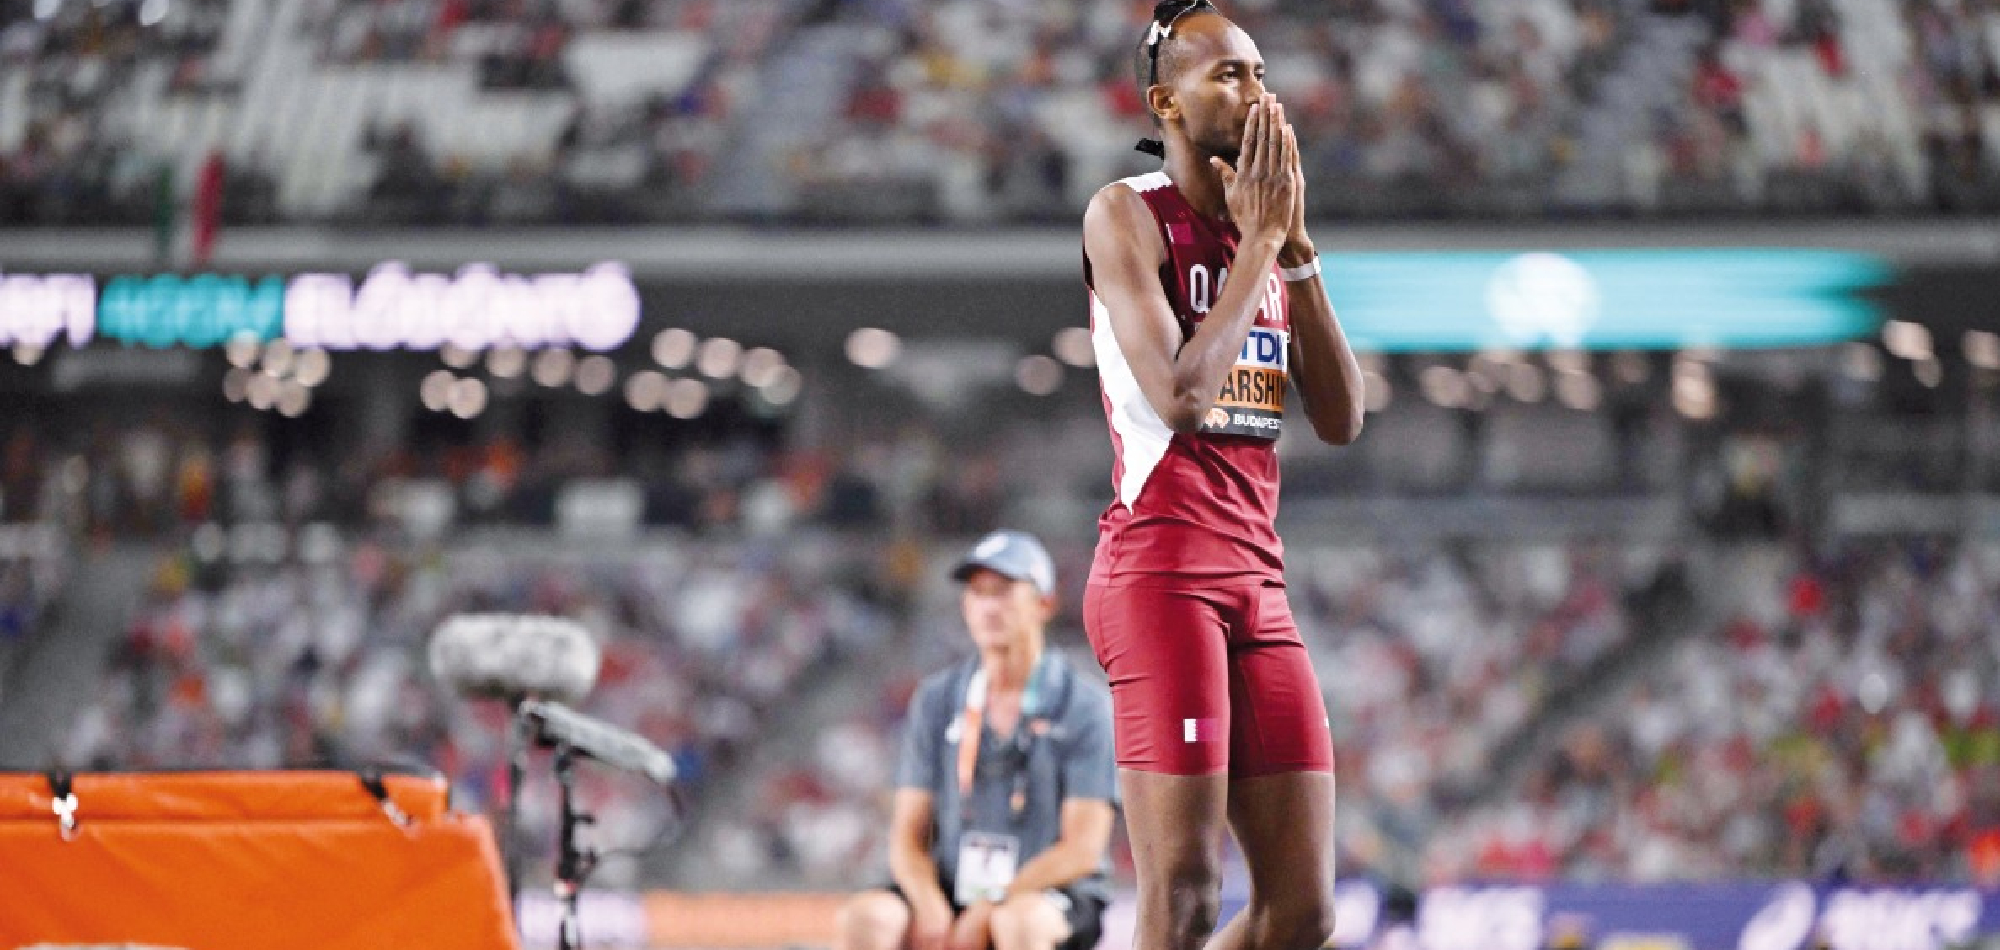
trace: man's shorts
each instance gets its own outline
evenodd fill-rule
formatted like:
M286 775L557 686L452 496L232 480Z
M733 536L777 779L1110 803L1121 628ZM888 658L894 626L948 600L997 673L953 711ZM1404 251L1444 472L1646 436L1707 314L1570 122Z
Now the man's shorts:
M1056 945L1055 950L1092 950L1102 938L1105 902L1098 897L1081 894L1069 888L1047 890L1041 893L1062 911L1071 931L1069 938ZM908 898L894 881L890 880L879 887L908 903ZM955 892L950 880L942 880L939 885L947 897ZM954 906L954 912L963 912L963 907Z
M1114 707L1117 762L1121 768L1180 775L1227 774L1234 778L1303 771L1332 772L1333 752L1323 697L1282 586L1259 583L1092 584L1085 589L1084 626L1097 658L1109 677Z

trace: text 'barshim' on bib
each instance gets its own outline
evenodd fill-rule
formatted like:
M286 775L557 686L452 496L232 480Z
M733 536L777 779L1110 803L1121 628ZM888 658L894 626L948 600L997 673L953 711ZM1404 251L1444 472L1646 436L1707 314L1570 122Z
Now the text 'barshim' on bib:
M1259 326L1252 328L1234 368L1226 375L1216 402L1204 419L1201 431L1212 434L1247 435L1276 440L1281 433L1288 376L1288 332Z

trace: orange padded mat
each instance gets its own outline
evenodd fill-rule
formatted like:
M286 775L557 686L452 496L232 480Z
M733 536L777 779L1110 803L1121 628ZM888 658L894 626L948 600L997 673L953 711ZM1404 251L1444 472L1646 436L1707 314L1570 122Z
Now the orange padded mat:
M74 840L64 840L52 807L49 780L33 773L0 775L0 950L38 944L134 943L190 950L393 950L516 950L493 832L483 818L449 813L443 781L394 775L384 778L390 799L413 820L404 828L391 821L357 776L347 772L259 772L243 773L78 774L72 781L78 824Z

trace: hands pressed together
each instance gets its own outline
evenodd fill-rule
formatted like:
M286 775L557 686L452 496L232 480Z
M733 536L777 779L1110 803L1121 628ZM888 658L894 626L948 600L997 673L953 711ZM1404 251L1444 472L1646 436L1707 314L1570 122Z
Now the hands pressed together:
M1210 161L1221 177L1230 214L1244 238L1280 239L1286 247L1311 247L1305 229L1305 184L1295 131L1285 118L1283 105L1268 92L1251 105L1236 166L1214 157Z

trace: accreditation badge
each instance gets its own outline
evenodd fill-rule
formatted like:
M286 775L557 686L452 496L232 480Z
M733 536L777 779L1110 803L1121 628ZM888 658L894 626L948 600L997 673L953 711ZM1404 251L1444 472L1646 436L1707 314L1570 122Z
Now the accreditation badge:
M973 831L962 833L955 877L954 902L962 908L982 899L997 903L1004 895L1019 867L1019 843L1015 836Z

